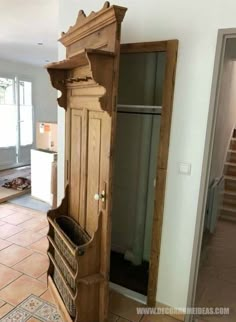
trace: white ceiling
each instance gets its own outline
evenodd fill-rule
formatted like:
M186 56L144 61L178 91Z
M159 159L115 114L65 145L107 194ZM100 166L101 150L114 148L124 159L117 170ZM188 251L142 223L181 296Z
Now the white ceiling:
M58 0L0 0L0 58L28 63L41 66L47 64L46 60L55 61L57 58L58 18ZM41 47L38 43L44 43Z

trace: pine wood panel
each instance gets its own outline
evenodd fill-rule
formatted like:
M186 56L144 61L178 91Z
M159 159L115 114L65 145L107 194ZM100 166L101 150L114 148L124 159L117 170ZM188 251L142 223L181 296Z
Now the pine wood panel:
M86 230L90 233L97 230L97 218L99 211L99 201L94 199L94 195L97 193L99 194L101 190L100 189L101 155L102 133L102 122L100 118L95 116L97 115L92 112L89 113L88 130L88 148L87 167L88 171L87 180L87 189L86 216L87 220L86 221Z
M82 154L82 136L83 110L75 110L71 109L71 138L72 145L71 143L70 174L70 213L73 218L80 223L81 227L85 227L85 220L83 215L80 211L81 187Z
M121 44L121 53L143 53L148 52L146 53L155 52L163 52L167 50L167 47L168 41L159 41L157 42L149 42L133 43Z
M178 40L167 41L166 53L167 57L166 61L165 76L163 92L162 115L161 119L160 138L158 152L157 174L156 183L156 203L154 211L152 234L152 241L150 261L149 271L148 294L148 306L155 306L156 301L157 283L158 278L162 231L162 230L165 196L165 192L167 171L167 166L169 150L169 145L171 126L173 103L175 80L175 76L177 60Z

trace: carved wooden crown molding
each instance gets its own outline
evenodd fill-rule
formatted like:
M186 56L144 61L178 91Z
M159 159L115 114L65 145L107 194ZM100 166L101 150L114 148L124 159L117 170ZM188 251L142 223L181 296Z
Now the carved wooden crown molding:
M118 6L110 6L110 2L106 1L102 9L97 12L92 11L87 17L82 9L81 11L80 9L75 25L70 27L68 31L62 33L62 37L58 40L66 47L67 47L83 38L88 36L115 22L119 24L121 23L124 17L127 8Z

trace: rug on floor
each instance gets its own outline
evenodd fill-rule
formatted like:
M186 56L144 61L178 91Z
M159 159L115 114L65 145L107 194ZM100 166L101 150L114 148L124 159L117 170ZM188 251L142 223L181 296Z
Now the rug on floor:
M0 185L4 184L5 182L10 181L17 177L26 177L27 179L31 179L31 167L29 166L24 166L26 167L21 167L13 169L5 170L1 170L0 173Z
M55 306L52 304L34 295L30 295L29 297L22 302L12 310L3 317L0 320L2 322L25 322L33 318L43 322L63 322Z
M22 196L9 200L10 203L17 205L24 206L22 207L33 209L39 211L46 212L51 209L51 206L48 204L42 201L36 199L31 196L31 194L27 194Z

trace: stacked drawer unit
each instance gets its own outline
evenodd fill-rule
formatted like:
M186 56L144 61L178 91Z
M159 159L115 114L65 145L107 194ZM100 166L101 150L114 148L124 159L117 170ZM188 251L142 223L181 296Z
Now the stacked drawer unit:
M49 244L48 254L50 261L49 271L48 273L53 280L70 315L74 319L76 315L78 291L79 269L79 258L85 254L87 248L91 241L91 238L74 219L68 216L59 216L53 219L48 217L50 227L48 236Z

